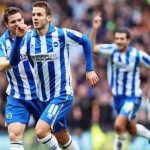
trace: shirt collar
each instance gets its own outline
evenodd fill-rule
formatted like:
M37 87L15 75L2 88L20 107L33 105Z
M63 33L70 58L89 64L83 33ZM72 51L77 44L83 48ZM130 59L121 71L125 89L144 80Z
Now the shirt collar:
M48 31L46 35L47 36L51 35L51 33L55 31L55 27L53 25L49 25ZM33 29L33 36L39 36L36 29Z
M6 31L2 36L3 38L7 39L11 39L10 32L10 30L8 28Z

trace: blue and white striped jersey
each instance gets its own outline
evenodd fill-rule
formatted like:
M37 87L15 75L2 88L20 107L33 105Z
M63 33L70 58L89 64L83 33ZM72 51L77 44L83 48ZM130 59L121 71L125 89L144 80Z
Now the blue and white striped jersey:
M27 36L27 41L31 41L29 42L25 42L24 46L22 46L22 49L28 49L28 55L32 57L31 58L33 65L35 69L36 75L38 81L39 95L40 100L44 101L48 101L53 98L60 96L67 95L65 94L73 95L72 82L69 57L69 45L76 45L81 44L82 37L83 35L79 32L68 29L61 29L50 25L49 29L46 35L40 36L38 35L36 30L32 30L34 31L30 34L32 35ZM90 61L85 63L90 65L92 60L88 60ZM92 56L92 51L91 53L91 58ZM89 43L91 44L90 40ZM91 47L90 50L91 52Z
M35 74L33 69L30 64L28 60L27 55L21 55L21 60L19 64L6 71L7 78L9 83L7 89L7 94L15 98L23 100L30 100L38 98L37 95L37 91L35 78ZM2 36L0 40L0 57L5 57L9 58L10 52L12 49L14 42L14 41L15 40L11 39L9 30L7 30Z
M145 67L150 68L150 56L144 52L142 51L140 51L131 46L129 48L127 52L123 53L119 52L116 45L114 44L100 44L99 46L98 44L99 50L99 55L103 56L108 59L109 59L108 64L107 73L108 77L108 81L113 95L122 95L127 96L140 97L142 93L140 86L140 64L144 65Z

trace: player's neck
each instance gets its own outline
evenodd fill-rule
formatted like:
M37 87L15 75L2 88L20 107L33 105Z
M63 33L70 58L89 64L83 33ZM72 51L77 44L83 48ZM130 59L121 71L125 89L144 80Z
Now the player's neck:
M126 53L128 51L126 50L121 50L118 52L122 53Z
M125 48L118 51L121 53L126 53L128 51L128 47Z
M16 36L17 35L12 32L10 32L10 35L11 39L15 39Z
M46 24L43 28L38 30L37 28L37 33L41 36L46 35L48 31L49 25L50 24Z

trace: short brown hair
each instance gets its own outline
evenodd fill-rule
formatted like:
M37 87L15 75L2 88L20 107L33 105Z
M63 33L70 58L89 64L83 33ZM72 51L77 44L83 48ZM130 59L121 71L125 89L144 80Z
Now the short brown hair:
M129 39L131 38L131 35L129 29L126 27L121 27L114 32L116 33L125 33L126 34L126 38Z
M4 22L8 23L8 17L11 15L18 13L20 13L23 19L23 12L19 9L21 8L13 7L9 7L4 11L3 20L4 18Z
M51 17L52 13L51 8L49 4L47 2L43 1L37 1L33 3L32 7L41 7L45 9L47 17L48 16L50 15Z

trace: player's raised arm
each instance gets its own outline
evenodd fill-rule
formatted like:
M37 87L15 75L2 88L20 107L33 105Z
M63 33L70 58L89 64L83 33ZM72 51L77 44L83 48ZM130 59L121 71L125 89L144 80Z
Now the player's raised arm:
M102 17L101 19L100 15L96 15L93 20L92 23L92 28L91 32L90 37L92 44L92 49L93 53L98 53L98 45L96 45L96 39L97 33L100 27L101 27L102 21Z
M21 42L23 38L26 33L30 28L32 26L28 26L25 24L19 24L16 30L16 36L13 48L10 54L10 64L13 66L15 66L19 64L20 60L20 50Z
M102 44L96 43L96 39L97 33L99 29L100 28L102 23L102 19L98 13L93 19L92 24L92 29L90 34L90 38L92 43L92 52L95 54L97 54L106 58L106 59L110 59L112 54L113 54L114 51L116 47L116 44L115 43L109 44Z

